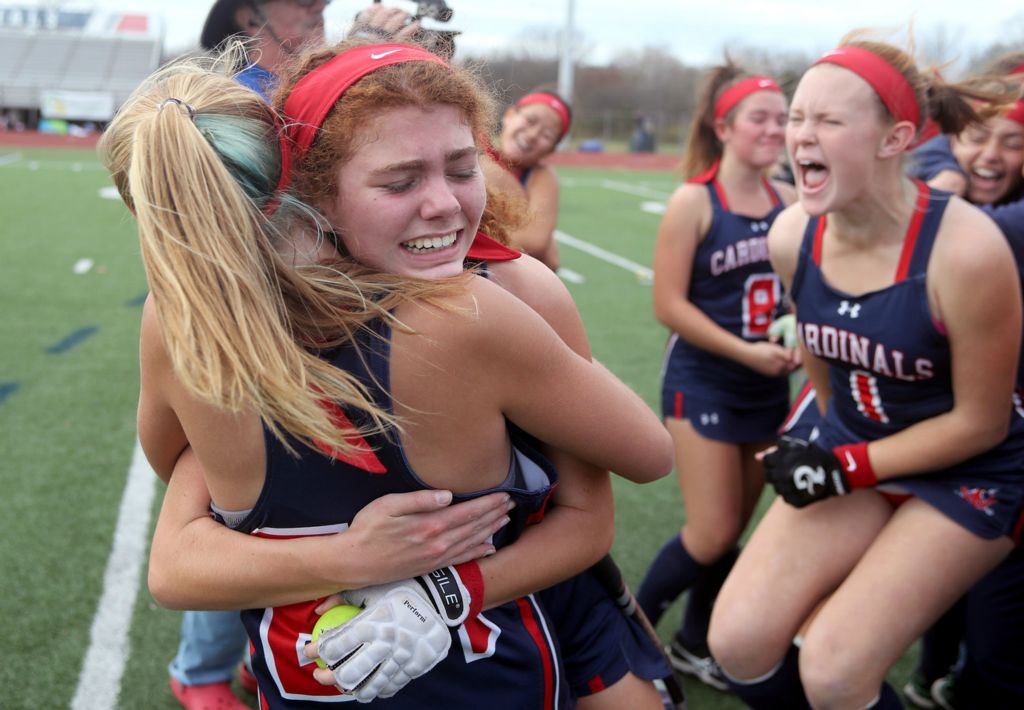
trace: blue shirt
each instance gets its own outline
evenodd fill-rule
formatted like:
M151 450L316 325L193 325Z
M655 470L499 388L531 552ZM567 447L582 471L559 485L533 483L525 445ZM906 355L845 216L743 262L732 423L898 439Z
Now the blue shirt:
M927 182L944 170L952 170L966 177L966 172L958 163L952 152L948 135L940 134L922 144L912 151L910 166L908 172L912 176Z
M269 96L276 86L278 79L277 75L257 65L251 65L234 75L233 78L241 84L255 91L268 103L270 102Z

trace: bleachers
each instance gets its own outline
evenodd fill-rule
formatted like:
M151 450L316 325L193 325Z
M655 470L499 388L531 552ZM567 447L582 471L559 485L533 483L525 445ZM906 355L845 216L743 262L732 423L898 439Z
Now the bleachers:
M159 64L161 48L159 39L151 36L140 37L0 29L0 108L34 109L40 107L40 93L46 91L109 92L113 94L115 105L119 105L143 78L149 75Z
M102 85L112 68L116 47L114 41L89 41L76 43L72 50L69 63L61 82L61 88L72 90L90 91Z
M121 40L116 46L107 88L115 93L115 101L118 105L122 103L141 81L147 77L158 65L160 57L160 46L154 42Z
M21 63L28 50L31 40L29 36L19 33L4 32L0 29L0 84L5 84L13 77L17 75Z

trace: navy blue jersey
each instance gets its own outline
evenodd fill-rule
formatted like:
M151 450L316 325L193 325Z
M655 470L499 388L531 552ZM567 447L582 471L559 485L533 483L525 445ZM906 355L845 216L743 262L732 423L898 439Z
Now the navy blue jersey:
M918 183L919 196L892 286L859 295L847 294L828 285L820 269L825 218L812 218L807 225L791 290L798 316L798 335L806 350L827 363L832 395L820 424L818 444L825 448L886 437L921 421L949 411L953 405L951 354L947 337L930 312L926 284L927 266L949 195ZM1024 494L1024 421L1007 400L1005 413L1011 424L1008 438L995 448L949 468L917 476L885 480L883 489L916 494L985 538L1018 532L1018 517Z
M785 205L766 179L763 184L773 202L771 210L763 216L751 217L731 212L726 197L712 170L697 180L706 184L712 207L712 219L708 232L695 251L687 299L722 328L748 341L764 340L782 297L780 282L769 261L766 237L769 227ZM786 397L787 377L766 377L734 361L700 349L673 334L668 345L663 371L663 389L701 396L728 405L744 407L768 399L774 401Z
M558 649L547 617L532 595L483 612L452 631L452 647L446 659L391 698L378 700L371 706L393 710L432 707L486 707L490 709L563 708L569 703ZM288 439L300 456L292 456L278 439L265 431L267 467L265 484L255 507L236 529L271 539L333 533L346 529L358 511L381 495L429 489L410 467L397 436L368 435L363 453L333 459L320 450ZM322 707L321 703L348 702L352 699L316 682L311 674L315 666L301 654L318 616L312 611L320 599L282 607L244 610L242 616L253 645L253 670L259 682L262 706L274 708ZM513 455L508 478L500 487L454 497L457 501L506 490L518 504L510 513L512 521L493 538L497 548L512 543L526 525L540 520L558 476L530 437L510 425ZM379 407L392 411L389 390L389 328L377 322L373 334L363 333L352 343L322 354L335 365L359 378ZM346 419L357 425L366 422L364 413L334 408L333 414L341 424Z

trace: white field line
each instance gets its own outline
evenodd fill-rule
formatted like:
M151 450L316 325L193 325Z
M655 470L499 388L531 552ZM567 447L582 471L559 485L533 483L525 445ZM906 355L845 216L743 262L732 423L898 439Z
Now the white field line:
M637 196L661 200L666 200L670 197L670 193L652 189L645 186L632 184L609 180L600 180L600 186L610 190L621 192Z
M22 159L22 154L20 152L16 152L1 156L0 157L0 166L5 166L10 165L17 162Z
M77 686L70 705L71 710L113 710L117 705L121 682L129 652L128 634L138 593L147 540L151 509L154 496L156 477L145 458L137 440L120 507L112 547L104 575L103 590L90 632L90 643L79 676Z
M647 280L652 279L653 273L649 267L639 264L619 255L558 230L555 230L555 236L557 241L568 246L575 248L601 260L629 271L638 277Z
M20 154L16 154L18 159L11 161L0 160L0 167L19 169L27 169L31 171L41 170L59 170L77 172L86 171L101 171L106 169L100 163L93 161L46 161L32 160L26 161Z
M569 188L584 187L599 187L636 196L645 197L664 201L670 197L671 193L641 185L605 179L593 179L566 177L559 177L560 186Z
M566 267L559 267L556 274L564 281L576 284L581 284L585 282L585 277L579 273Z

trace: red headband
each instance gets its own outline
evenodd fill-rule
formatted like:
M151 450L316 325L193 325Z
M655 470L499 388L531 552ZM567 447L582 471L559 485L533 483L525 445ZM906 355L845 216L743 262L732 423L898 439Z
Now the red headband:
M279 135L281 150L281 171L273 202L276 208L277 196L288 187L292 161L301 160L309 148L328 113L348 88L365 76L385 66L412 61L426 61L448 66L442 59L428 51L405 44L375 44L346 50L309 72L296 83L284 104L283 115L284 126Z
M1007 112L1002 116L1019 124L1024 125L1024 100L1017 100Z
M722 119L740 102L751 94L761 91L770 91L782 94L782 89L772 78L764 76L752 76L737 82L722 92L715 104L714 115L716 120Z
M1024 126L1024 100L1017 100L1003 116ZM1024 62L1016 66L1007 72L1007 76L1016 77L1017 75L1024 74Z
M567 133L570 127L571 119L570 111L567 105L557 96L553 94L545 92L535 92L524 96L515 103L517 107L540 103L552 108L558 115L561 121L562 129L559 137L559 141Z
M903 75L887 61L869 50L852 46L844 46L831 51L819 58L814 64L831 63L850 70L866 81L874 90L893 117L898 121L910 121L916 129L919 127L921 110L912 87Z

